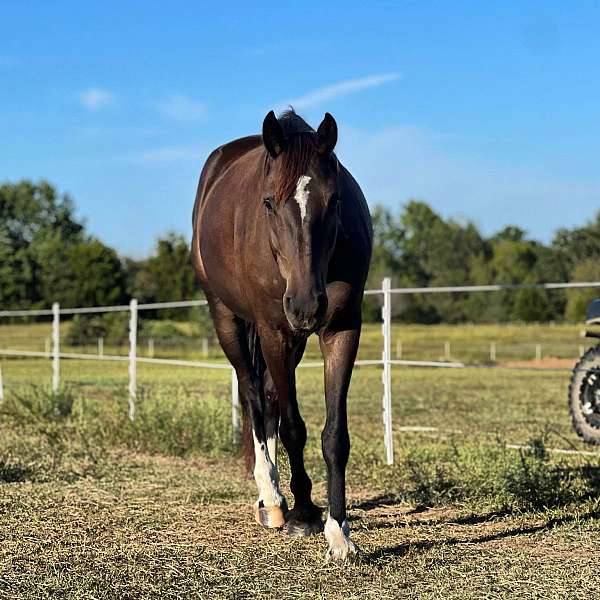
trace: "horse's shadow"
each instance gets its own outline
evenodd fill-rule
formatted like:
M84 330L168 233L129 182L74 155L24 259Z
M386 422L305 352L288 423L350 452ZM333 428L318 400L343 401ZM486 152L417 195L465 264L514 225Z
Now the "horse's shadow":
M375 563L388 557L402 557L410 551L427 551L435 547L481 544L518 536L529 535L549 530L574 522L584 522L600 519L600 509L595 508L582 513L578 512L548 519L542 523L534 525L523 525L467 538L461 537L445 536L435 540L426 540L402 543L396 545L384 547L363 555L363 561ZM411 527L438 525L477 525L523 513L509 509L490 511L480 514L474 513L457 517L428 515L423 518L414 517L429 510L427 506L417 506L399 516L411 516L410 523ZM585 466L565 469L571 473L578 472L586 481L586 494L578 500L582 500L600 496L600 467ZM405 504L397 496L383 494L352 504L351 509L368 510ZM368 526L368 530L389 529L402 526L402 522L383 521ZM569 501L559 502L549 508L559 508L578 501L571 497ZM355 517L355 521L359 522L362 517Z
M410 522L410 526L429 525L476 525L507 517L515 513L510 510L499 510L478 514L474 513L462 516L445 519L433 516L422 519L411 518ZM369 525L369 530L386 529L392 529L397 527L402 523L386 521L382 521L377 523ZM404 516L411 516L426 512L429 508L420 506L401 514ZM356 521L361 520L358 517Z
M391 506L405 503L396 496L391 494L381 494L372 498L366 499L359 502L351 503L349 509L370 510L384 506Z
M530 526L522 526L505 530L468 539L451 537L442 539L402 543L397 545L381 548L365 555L364 560L368 562L376 562L381 559L392 556L401 557L413 550L427 550L442 546L455 546L463 544L481 544L512 537L523 535L528 535L545 531L573 522L583 522L600 518L600 510L596 510L583 514L569 515L551 519L542 524ZM484 515L473 520L467 520L468 523L482 522L489 519L489 515ZM461 521L452 519L451 523L455 524Z

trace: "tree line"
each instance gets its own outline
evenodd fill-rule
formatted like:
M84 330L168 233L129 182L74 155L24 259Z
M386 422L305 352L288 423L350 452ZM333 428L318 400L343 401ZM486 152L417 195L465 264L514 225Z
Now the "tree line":
M159 239L152 255L142 261L120 256L116 251L86 231L85 224L76 218L73 200L67 195L58 193L55 188L46 182L21 181L15 184L0 185L0 307L5 308L45 308L55 301L66 307L109 305L127 303L132 296L143 302L156 302L189 299L200 296L189 260L189 247L184 237L173 233Z
M501 284L528 284L576 281L600 281L600 212L588 223L582 227L558 229L549 245L530 238L524 230L515 225L507 226L489 237L485 237L472 222L443 218L424 202L411 200L398 212L379 205L373 211L374 237L374 252L368 286L377 287L383 276L390 275L396 287ZM521 289L517 291L400 296L394 303L395 317L407 321L428 323L582 320L588 302L600 292L588 289L571 291L534 289Z
M54 300L67 307L121 304L136 296L140 302L156 302L197 298L201 296L189 258L189 245L182 235L170 233L159 239L150 257L138 260L122 256L87 231L84 223L76 217L73 200L44 181L36 183L26 180L0 185L0 308L47 308ZM508 226L489 237L484 236L473 223L442 218L426 202L411 200L397 210L378 205L373 209L374 249L368 287L379 287L384 276L391 276L395 287L413 287L500 283L505 284L600 280L600 213L583 227L559 229L549 245L533 240L519 226ZM425 323L572 320L580 320L595 291L585 290L570 292L523 289L515 292L400 296L394 300L394 316L400 320ZM378 299L369 296L365 301L365 317L370 321L378 318ZM180 318L181 311L160 311L155 317Z

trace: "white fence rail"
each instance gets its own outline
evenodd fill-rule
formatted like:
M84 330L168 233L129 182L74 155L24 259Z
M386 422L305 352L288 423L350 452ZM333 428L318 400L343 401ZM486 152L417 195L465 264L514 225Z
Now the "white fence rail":
M181 301L139 304L135 298L127 305L68 308L61 308L57 302L50 309L18 310L0 310L0 317L21 317L52 316L52 391L57 392L60 388L60 359L115 361L127 361L129 374L128 388L129 394L128 414L131 421L135 419L137 391L137 363L143 363L213 369L229 369L231 373L231 401L233 436L237 437L240 425L239 410L238 383L235 371L229 365L211 362L145 357L139 357L137 351L138 311L143 310L156 310L168 308L181 308L207 305L206 300ZM354 366L382 366L384 442L387 464L394 464L392 400L392 376L391 367L395 365L429 367L462 368L464 363L447 360L441 361L430 361L393 359L391 350L392 294L428 294L474 292L492 292L523 289L555 289L600 288L600 282L493 285L391 288L391 278L384 278L381 289L365 290L365 295L382 295L382 358L373 360L356 360ZM97 355L60 352L60 315L105 313L109 312L129 312L129 356L104 354L103 341ZM11 349L2 348L0 356L33 357L49 358L48 352ZM323 367L322 361L300 363L299 368ZM2 372L0 368L0 401L3 398ZM445 352L445 358L449 358L449 348ZM489 351L495 355L495 346Z

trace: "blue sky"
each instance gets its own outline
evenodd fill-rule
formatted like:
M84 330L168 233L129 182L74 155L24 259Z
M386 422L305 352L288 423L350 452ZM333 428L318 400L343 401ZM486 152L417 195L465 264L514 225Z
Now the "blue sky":
M0 0L0 180L45 178L72 195L91 232L126 254L141 256L149 252L160 234L173 229L189 236L191 211L199 171L210 149L230 139L259 131L265 112L291 103L316 127L326 110L335 115L340 128L338 155L357 177L371 205L380 202L397 208L410 198L424 199L445 216L472 220L487 234L509 223L519 224L540 240L548 241L558 227L585 223L600 206L600 101L600 5L596 2L336 2L268 3L11 1Z

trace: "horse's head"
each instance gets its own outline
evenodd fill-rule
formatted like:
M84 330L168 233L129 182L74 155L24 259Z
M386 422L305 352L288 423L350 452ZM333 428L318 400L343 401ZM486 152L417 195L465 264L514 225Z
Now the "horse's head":
M328 266L335 244L339 221L338 161L333 152L337 139L337 124L328 112L315 133L295 113L289 113L280 122L271 110L263 122L263 142L269 156L266 173L264 205L269 225L271 246L281 274L286 283L283 306L287 320L294 330L314 331L322 321L327 308L326 281Z

